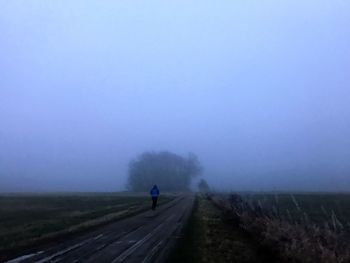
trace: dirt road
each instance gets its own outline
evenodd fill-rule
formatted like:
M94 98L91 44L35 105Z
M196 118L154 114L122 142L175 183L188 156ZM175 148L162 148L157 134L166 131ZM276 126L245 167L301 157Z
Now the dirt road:
M19 262L90 262L133 262L137 263L146 262L164 262L166 257L178 238L181 228L187 219L192 208L193 200L193 196L192 195L181 196L172 201L157 208L156 211L148 211L138 215L118 221L88 233L81 235L57 245L8 261L12 263Z

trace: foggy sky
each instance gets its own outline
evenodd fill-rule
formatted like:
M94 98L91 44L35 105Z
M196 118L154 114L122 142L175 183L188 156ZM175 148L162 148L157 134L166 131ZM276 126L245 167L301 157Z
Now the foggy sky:
M203 177L216 189L235 190L317 190L350 191L350 2L346 0L224 1L33 1L0 0L0 191L103 191L124 190L126 181L128 161L142 152L167 150L182 155L192 152L196 153L204 167Z

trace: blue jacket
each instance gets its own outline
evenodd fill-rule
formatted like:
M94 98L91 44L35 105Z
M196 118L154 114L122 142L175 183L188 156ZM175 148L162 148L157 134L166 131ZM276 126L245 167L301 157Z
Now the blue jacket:
M150 191L150 195L153 197L158 197L160 193L160 192L157 186L156 185L154 186L153 187Z

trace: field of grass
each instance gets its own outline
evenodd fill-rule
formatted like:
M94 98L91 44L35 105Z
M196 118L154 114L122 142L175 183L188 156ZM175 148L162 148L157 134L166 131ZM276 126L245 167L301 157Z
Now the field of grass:
M151 203L148 195L140 195L113 193L95 194L88 193L86 194L80 193L78 194L14 194L0 195L0 255L17 253L16 251L54 239L63 237L72 234L125 217L132 215L150 208ZM174 197L162 195L159 201L160 204L170 201Z
M279 262L267 253L263 253L263 248L252 238L225 218L221 210L218 208L204 195L199 194L196 197L193 210L188 222L184 229L182 238L173 252L167 262L174 263L182 262L183 263L221 262L259 263L268 262L270 263Z
M338 262L350 262L350 227L349 220L350 194L312 193L244 193L240 195L236 194L224 195L211 195L213 202L231 217L231 221L275 253L279 255L283 262Z
M184 230L182 239L177 248L170 257L169 262L287 262L350 262L349 236L350 206L350 194L310 193L252 193L228 194L213 193L206 195L197 195L195 206L187 226Z
M350 194L320 193L257 193L251 194L241 194L242 197L249 202L252 201L258 202L263 208L274 209L276 213L285 219L294 222L298 222L303 221L307 223L323 226L328 223L334 228L338 228L350 231Z

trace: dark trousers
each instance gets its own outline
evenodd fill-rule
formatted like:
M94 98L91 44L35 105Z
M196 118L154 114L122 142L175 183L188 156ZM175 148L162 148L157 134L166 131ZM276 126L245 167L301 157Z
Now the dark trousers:
M152 210L156 210L155 209L157 205L157 203L158 197L152 197Z

